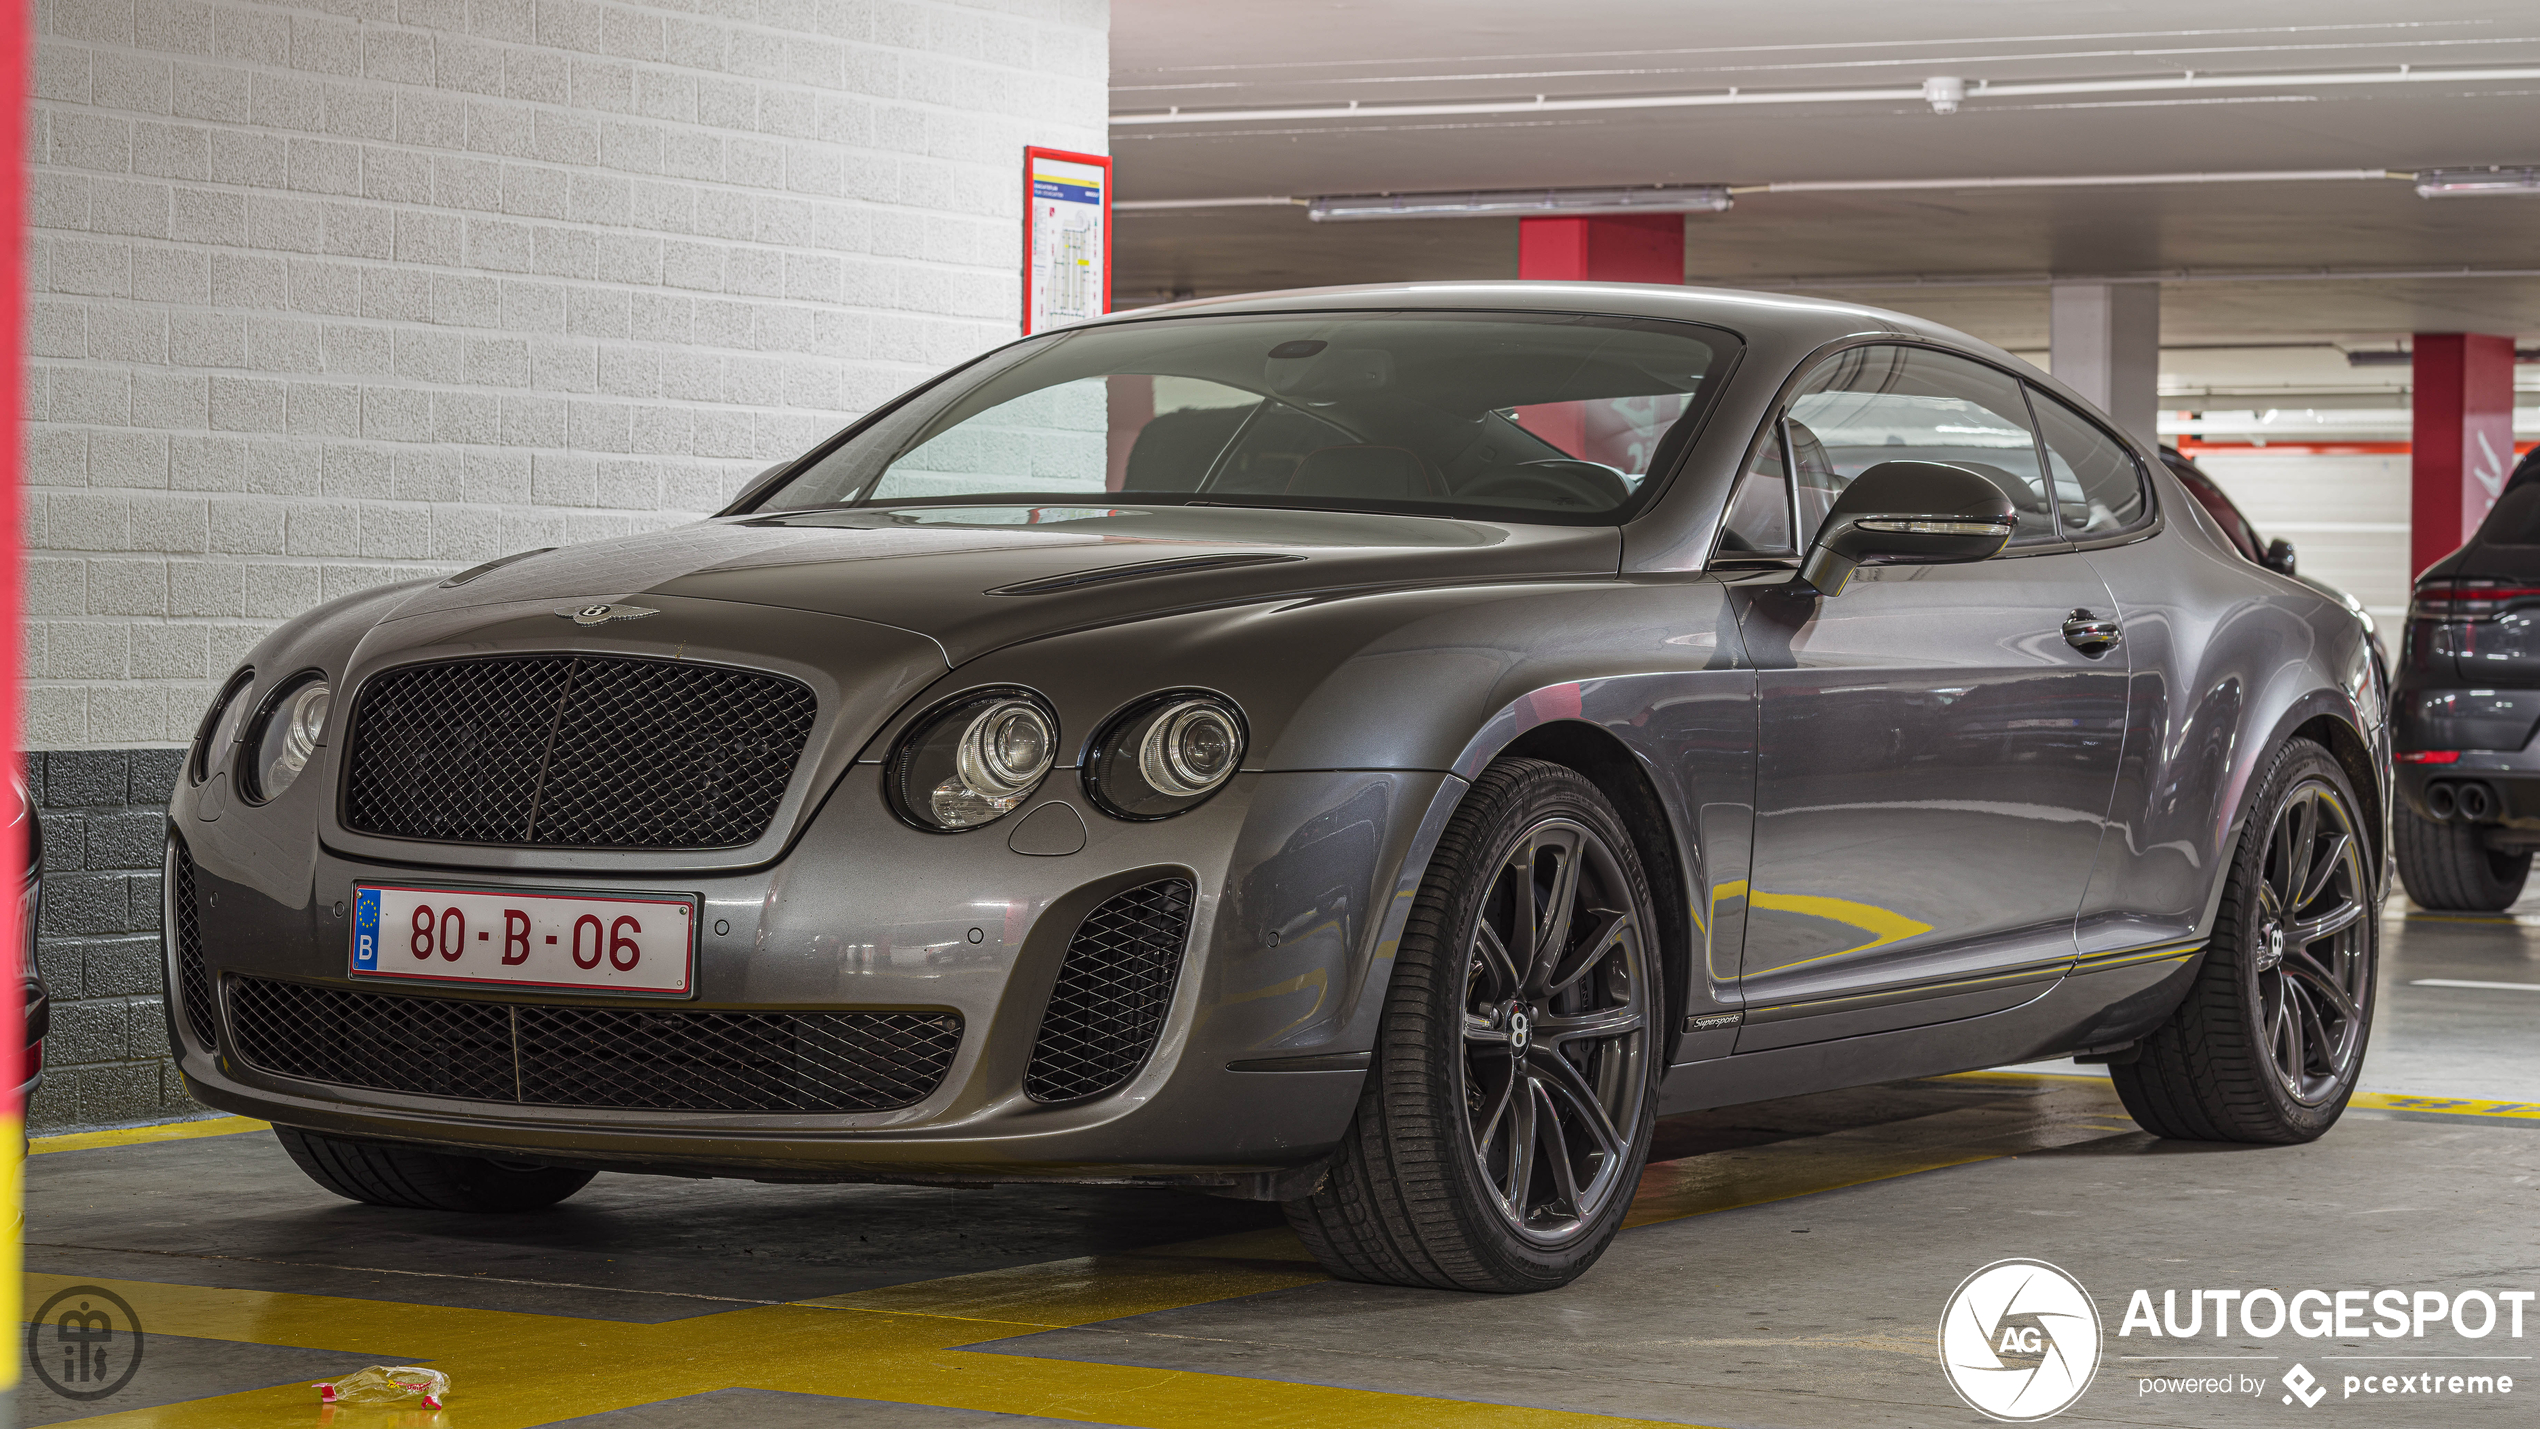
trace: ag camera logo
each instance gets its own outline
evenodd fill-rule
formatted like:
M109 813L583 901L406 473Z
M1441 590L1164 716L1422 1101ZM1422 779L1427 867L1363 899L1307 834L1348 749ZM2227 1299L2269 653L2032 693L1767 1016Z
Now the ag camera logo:
M1946 1377L1960 1398L1978 1412L2002 1422L2023 1423L2047 1419L2070 1407L2090 1386L2101 1356L2102 1328L2094 1303L2081 1285L2058 1267L2038 1260L2008 1259L1986 1265L1962 1281L1947 1303L1939 1329L1939 1352Z

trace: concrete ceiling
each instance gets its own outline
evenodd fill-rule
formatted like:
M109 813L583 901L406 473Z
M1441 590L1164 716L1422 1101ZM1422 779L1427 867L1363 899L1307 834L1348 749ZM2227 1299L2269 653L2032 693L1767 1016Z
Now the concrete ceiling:
M1936 74L1998 84L2220 78L2220 87L1970 98L1952 115L1911 99L1491 114L1334 116L1114 125L1121 199L1149 200L1558 186L2105 175L2209 171L2394 169L2540 163L2540 10L2522 5L2337 0L2048 4L1953 0L1902 6L1816 0L1761 6L1655 0L1322 0L1113 0L1114 115L1285 108L1666 95L1914 88ZM2188 275L2164 285L2164 341L2177 344L2311 340L2370 346L2422 329L2540 333L2540 276L2375 276L2289 282L2293 273L2420 275L2452 269L2540 269L2540 197L2420 200L2405 181L2343 181L1740 195L1733 211L1687 218L1690 280L1811 290L1931 316L2020 349L2045 341L2045 280L2053 276ZM1475 219L1313 224L1296 207L1138 211L1121 215L1115 284L1120 302L1320 283L1512 275L1516 221ZM2409 82L2348 83L2317 76L2395 75L2406 65ZM2533 76L2454 77L2444 71L2518 69Z

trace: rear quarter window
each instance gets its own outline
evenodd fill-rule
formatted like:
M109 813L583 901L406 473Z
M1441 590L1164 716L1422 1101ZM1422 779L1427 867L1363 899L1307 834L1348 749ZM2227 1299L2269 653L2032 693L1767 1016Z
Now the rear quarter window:
M2149 525L2154 515L2148 484L2131 449L2096 423L2052 395L2032 386L2028 388L2048 457L2054 499L2064 536L2077 540L2095 540L2129 533Z

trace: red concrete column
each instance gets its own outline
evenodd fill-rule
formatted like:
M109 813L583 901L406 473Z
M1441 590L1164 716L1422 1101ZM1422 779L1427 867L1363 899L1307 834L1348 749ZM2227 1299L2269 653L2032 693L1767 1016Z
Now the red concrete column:
M1529 217L1520 219L1518 278L1680 284L1684 281L1684 217L1680 214L1614 214L1610 215Z
M1125 487L1126 465L1137 438L1156 415L1153 376L1140 374L1112 374L1107 379L1108 436L1106 488L1113 492Z
M0 629L8 630L13 645L0 655L0 728L11 732L6 756L17 770L19 720L21 489L19 414L22 410L21 336L26 286L22 259L27 176L24 167L33 6L11 4L0 17L0 137L0 279L0 413L5 413L6 446L0 449ZM16 1092L25 1077L20 950L33 944L21 931L22 902L15 896L0 901L0 987L9 990L0 1000L0 1159L0 1220L0 1307L14 1322L21 1309L23 1107ZM24 840L35 825L31 806L27 818L0 827L0 868L24 870ZM18 1375L14 1366L0 1372L0 1415L14 1425Z
M1682 284L1684 280L1685 218L1679 213L1525 217L1519 220L1518 275L1519 279ZM1590 445L1585 403L1567 402L1519 408L1519 421L1532 432L1572 455L1587 455Z
M2418 334L2413 338L2413 396L2411 572L2416 575L2466 541L2494 503L2515 461L2513 437L2513 343L2510 337L2480 334Z

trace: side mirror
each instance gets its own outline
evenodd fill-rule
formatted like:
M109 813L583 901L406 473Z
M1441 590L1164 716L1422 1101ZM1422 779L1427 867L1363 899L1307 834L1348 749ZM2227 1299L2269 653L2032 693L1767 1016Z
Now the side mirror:
M2281 537L2270 542L2262 559L2262 564L2270 569L2289 576L2296 574L2296 553L2294 545Z
M1982 561L2000 551L2017 528L2017 511L2010 497L1990 479L1966 468L1928 461L1900 460L1877 463L1864 471L1835 500L1803 559L1798 580L1828 597L1840 595L1857 565L1936 564Z

